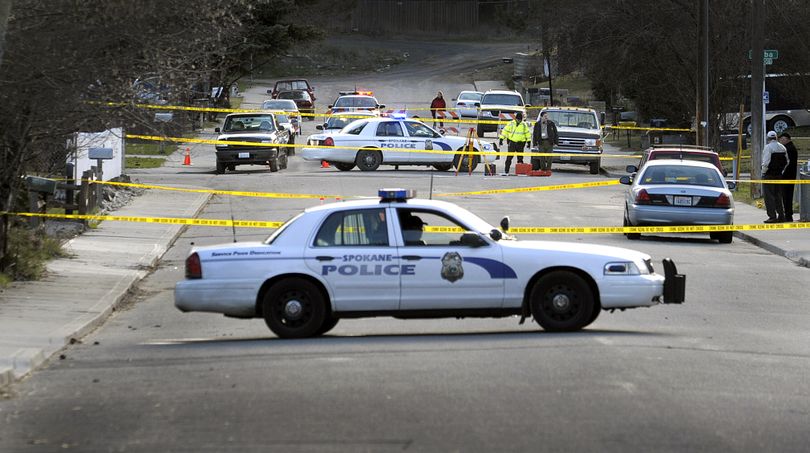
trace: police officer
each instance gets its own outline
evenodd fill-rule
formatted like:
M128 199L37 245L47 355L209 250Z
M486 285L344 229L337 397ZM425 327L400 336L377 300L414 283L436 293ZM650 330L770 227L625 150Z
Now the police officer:
M531 140L531 132L527 124L523 122L523 116L522 112L517 112L515 119L509 122L503 129L499 138L499 144L502 145L505 138L508 143L508 151L510 154L506 157L504 175L508 175L510 168L513 154L517 154L517 163L523 163L523 157L522 153L524 148Z

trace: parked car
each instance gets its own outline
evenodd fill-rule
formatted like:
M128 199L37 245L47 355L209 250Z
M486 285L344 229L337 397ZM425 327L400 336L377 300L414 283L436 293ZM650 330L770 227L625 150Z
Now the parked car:
M414 192L400 189L382 189L378 198L334 203L312 207L290 219L264 241L232 243L192 248L185 262L185 278L175 284L174 303L181 312L209 312L242 319L263 319L271 331L281 338L300 338L320 336L334 328L340 319L385 316L400 318L486 317L524 319L531 316L543 330L555 332L578 331L593 323L602 311L683 303L686 281L669 258L663 260L663 275L655 271L650 255L638 251L600 245L549 241L520 241L508 236L509 218L503 219L499 230L476 215L450 202L413 198Z
M342 112L365 111L373 112L376 116L380 116L381 110L385 108L385 104L380 104L374 96L370 94L358 94L358 91L353 94L342 94L337 97L333 104L330 104L328 113L333 114Z
M305 79L289 79L285 80L280 80L276 82L272 90L267 90L267 93L271 95L272 98L277 98L279 93L285 91L302 90L307 91L313 102L316 100L315 91L314 93L315 87L309 84L309 82Z
M712 148L689 145L656 145L645 150L642 154L642 158L637 166L628 165L627 169L628 173L633 173L645 165L648 161L655 160L666 159L691 160L711 163L717 167L721 172L723 176L727 176L727 170L724 169L719 155Z
M460 117L467 117L476 118L478 114L478 107L483 96L483 92L473 91L463 91L459 93L458 98L454 98L456 111Z
M280 100L293 100L301 113L309 114L308 118L314 121L315 106L314 102L308 92L304 90L294 90L290 91L285 91L279 92L276 98Z
M526 108L529 106L525 104L522 95L516 91L496 90L486 91L477 106L477 120L490 122L495 121L504 121L513 119L515 114L519 112L523 114L523 118L527 119ZM486 132L499 131L504 125L494 124L479 123L477 126L477 133L478 137L483 137Z
M215 145L216 153L216 173L221 174L228 170L233 171L237 165L269 165L271 173L287 167L287 154L286 147L274 147L273 144L283 144L289 142L289 131L279 125L273 113L234 113L226 116L222 129L216 127L215 132L219 134L217 141L251 142L257 145L248 145L244 144L232 145L223 143Z
M733 225L734 209L733 195L730 190L734 188L734 182L727 183L717 167L709 163L696 161L663 159L648 161L635 176L622 176L619 182L630 186L625 197L623 226L696 225ZM710 237L722 243L732 243L733 231L710 232ZM624 233L628 239L640 239L640 233Z
M297 106L293 100L285 99L274 99L264 101L262 105L262 110L270 110L275 112L279 124L290 132L289 140L289 144L294 144L296 135L301 135L301 116Z
M375 117L368 119L360 119L351 123L338 133L332 134L315 134L310 136L301 154L304 160L326 161L343 171L349 171L356 166L362 171L374 171L381 165L422 165L431 166L440 171L447 171L454 167L466 171L473 171L481 159L479 155L470 156L463 153L467 142L466 137L445 136L418 120L402 118ZM497 151L497 147L491 143L475 139L474 147L477 152L488 152ZM482 157L487 162L494 160L493 155L487 154ZM442 151L442 153L433 153L428 150Z

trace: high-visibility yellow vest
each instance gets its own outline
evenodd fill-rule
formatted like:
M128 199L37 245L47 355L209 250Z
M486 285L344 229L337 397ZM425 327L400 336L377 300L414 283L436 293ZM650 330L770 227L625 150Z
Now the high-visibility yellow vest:
M515 142L531 142L531 131L528 125L523 120L518 124L516 120L512 120L504 127L500 135L500 139L506 139Z

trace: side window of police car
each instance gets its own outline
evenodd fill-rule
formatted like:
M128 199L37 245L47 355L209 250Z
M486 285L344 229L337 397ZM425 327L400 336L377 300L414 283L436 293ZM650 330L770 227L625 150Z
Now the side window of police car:
M402 129L398 122L390 122L382 122L378 124L377 131L377 136L385 136L402 137L403 133Z
M436 134L433 130L422 124L410 121L405 122L405 126L408 132L411 137L417 137L436 138L441 136Z
M335 212L328 217L319 230L315 240L315 247L355 246L389 246L388 233L384 209L367 209L361 210Z
M403 209L398 209L398 216L403 239L406 246L461 246L461 236L468 230L464 226L438 212Z

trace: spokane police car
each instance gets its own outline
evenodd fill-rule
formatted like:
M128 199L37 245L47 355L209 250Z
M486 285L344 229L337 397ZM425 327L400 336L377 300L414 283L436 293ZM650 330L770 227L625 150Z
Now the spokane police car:
M628 249L578 243L517 241L470 212L448 202L412 198L410 191L399 189L380 190L381 199L352 201L311 207L286 222L264 241L193 248L185 263L186 279L175 284L175 306L182 311L214 312L237 318L263 318L270 329L281 338L300 338L320 335L332 329L341 318L388 316L399 318L479 317L530 316L547 331L575 331L592 324L602 310L623 309L684 302L685 280L670 259L663 260L665 276L655 272L649 255ZM501 228L508 233L508 218L503 218Z
M309 137L307 143L301 154L305 160L326 161L344 171L351 170L356 165L361 171L374 171L381 165L431 165L438 170L445 171L455 167L463 171L474 170L483 156L464 154L467 138L461 137L445 136L418 120L397 116L383 118L361 119L351 123L337 134L316 134ZM493 144L475 138L474 147L475 152L489 152L498 150ZM484 160L489 163L494 159L492 155L484 155ZM430 153L431 150L443 151L443 153Z

